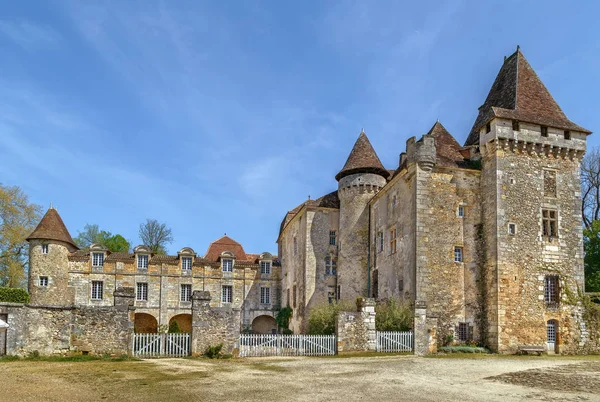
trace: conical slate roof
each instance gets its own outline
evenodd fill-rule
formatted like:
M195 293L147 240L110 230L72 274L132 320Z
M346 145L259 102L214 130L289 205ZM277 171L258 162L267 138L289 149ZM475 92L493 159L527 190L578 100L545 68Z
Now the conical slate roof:
M64 223L56 209L50 208L32 233L28 236L26 240L38 239L62 241L63 242L69 244L78 249Z
M449 166L456 167L464 161L464 157L461 155L460 150L461 146L456 140L438 120L432 127L427 134L434 137L436 145L436 165Z
M520 121L587 133L592 132L570 121L566 116L518 48L515 53L505 60L496 78L484 103L479 109L479 113L465 144L466 146L476 144L479 139L479 130L492 119L496 117L519 120Z
M343 168L335 177L338 181L342 178L349 175L357 173L375 173L387 178L390 174L383 166L365 133L362 131L357 140Z

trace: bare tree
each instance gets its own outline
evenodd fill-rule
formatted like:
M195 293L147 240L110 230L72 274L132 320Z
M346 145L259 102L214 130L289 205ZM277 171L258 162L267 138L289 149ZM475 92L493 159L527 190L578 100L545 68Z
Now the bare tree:
M591 227L592 221L600 219L600 150L595 148L585 156L581 164L582 205L582 217L585 227L589 229Z
M156 220L152 219L147 219L146 222L140 225L139 234L142 243L148 247L154 252L162 254L166 253L166 246L173 242L172 231L165 223L160 223Z

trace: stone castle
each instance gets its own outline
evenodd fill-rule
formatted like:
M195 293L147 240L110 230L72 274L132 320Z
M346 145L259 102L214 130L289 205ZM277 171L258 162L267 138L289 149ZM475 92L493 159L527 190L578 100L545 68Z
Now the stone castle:
M421 139L409 138L396 169L385 169L364 132L360 134L343 168L337 174L338 190L315 200L308 200L287 213L281 225L278 241L282 272L282 304L294 308L292 327L296 333L305 330L310 307L330 300L354 300L360 296L408 301L415 309L417 327L421 316L424 326L428 317L437 318L437 342L460 341L478 341L499 352L515 352L519 345L547 344L550 351L569 352L579 348L586 335L578 305L568 302L568 296L583 289L583 245L581 215L580 164L590 132L569 120L555 101L518 48L503 64L463 146L438 121Z
M177 322L180 328L188 331L191 325L191 293L196 290L210 291L212 306L239 309L239 326L262 334L275 331L274 312L281 306L292 306L293 315L290 327L296 334L305 331L310 308L322 303L366 297L407 301L415 310L415 334L431 332L430 323L435 319L438 342L477 341L499 352L513 352L521 345L547 344L550 351L575 352L585 340L586 332L579 305L569 301L569 295L583 289L583 247L579 169L589 131L569 121L518 48L503 64L463 146L438 122L421 139L410 138L395 170L385 169L363 131L338 175L338 190L315 200L308 200L285 214L278 237L278 257L267 254L246 254L241 245L226 236L212 243L203 258L187 247L174 256L157 255L140 245L130 253L112 253L95 244L87 251L78 250L56 210L50 209L28 239L30 246L29 288L32 306L111 306L115 288L135 287L135 327L140 333Z

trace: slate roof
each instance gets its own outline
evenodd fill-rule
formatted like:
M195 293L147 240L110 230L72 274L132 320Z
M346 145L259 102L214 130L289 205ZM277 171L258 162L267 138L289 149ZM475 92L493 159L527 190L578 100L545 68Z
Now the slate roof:
M460 152L461 146L456 140L438 120L432 127L427 134L434 137L436 145L436 165L450 167L461 167L464 163L464 158Z
M465 146L476 144L479 140L479 130L492 119L496 117L519 120L520 121L587 133L592 132L570 121L566 116L518 48L516 52L505 60L496 78L484 103L479 109L479 114L466 141Z
M363 130L360 134L344 166L340 172L335 177L338 181L344 177L356 173L376 173L386 178L389 176L389 172L384 168L380 160L367 137Z
M338 209L340 208L340 202L337 190L319 198L315 200L308 200L299 205L293 209L287 212L285 216L280 225L279 237L281 235L285 228L288 224L301 209L301 208L305 206L329 208Z
M29 241L33 239L52 240L60 241L69 244L78 249L63 221L56 209L50 208L32 233L25 239Z

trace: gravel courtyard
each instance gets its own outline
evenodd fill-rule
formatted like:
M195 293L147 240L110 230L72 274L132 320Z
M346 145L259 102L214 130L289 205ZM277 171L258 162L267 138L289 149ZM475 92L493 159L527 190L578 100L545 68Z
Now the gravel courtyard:
M260 358L233 360L171 359L114 362L106 361L72 362L18 361L0 363L0 400L11 401L121 400L218 401L372 401L521 401L600 401L600 358L470 356L466 357L418 358L411 356L379 356L373 357L299 358Z

